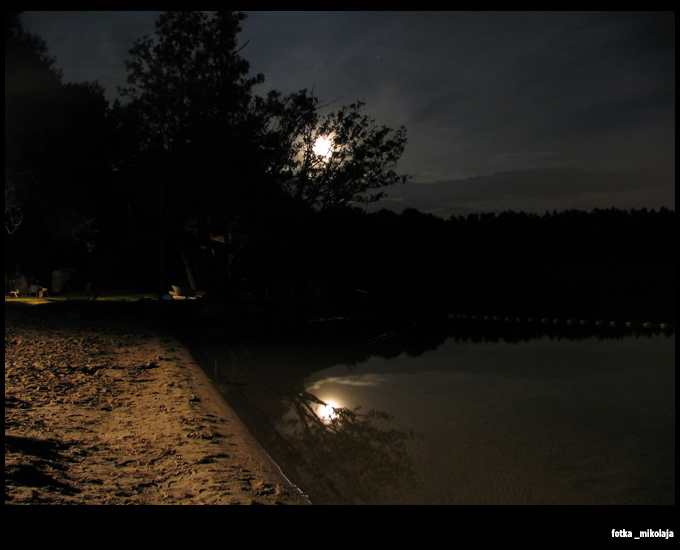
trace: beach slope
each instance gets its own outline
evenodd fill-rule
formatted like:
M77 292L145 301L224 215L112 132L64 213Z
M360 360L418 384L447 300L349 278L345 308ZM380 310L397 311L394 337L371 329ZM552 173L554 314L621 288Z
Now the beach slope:
M5 504L98 504L181 505L204 504L308 504L308 500L289 482L215 390L208 378L183 346L144 316L113 314L101 307L12 302L5 300Z

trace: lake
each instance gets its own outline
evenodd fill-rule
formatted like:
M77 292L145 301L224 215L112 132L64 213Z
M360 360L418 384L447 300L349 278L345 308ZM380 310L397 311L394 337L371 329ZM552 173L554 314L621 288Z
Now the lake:
M207 334L193 344L202 365L222 393L281 469L316 504L675 504L675 335L655 329L548 327L517 323L452 321L435 325L384 334L357 335L344 330L299 330L285 333Z

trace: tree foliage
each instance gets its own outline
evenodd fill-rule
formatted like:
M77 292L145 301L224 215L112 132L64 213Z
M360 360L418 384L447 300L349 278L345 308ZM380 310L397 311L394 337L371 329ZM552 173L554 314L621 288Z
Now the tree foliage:
M245 15L230 12L216 12L212 18L200 11L174 11L161 14L156 24L154 37L147 35L137 40L129 51L131 58L125 62L128 73L128 87L121 90L122 95L133 100L134 106L141 114L149 142L171 153L181 153L188 147L202 142L201 136L208 130L235 131L248 113L252 87L262 81L263 76L248 77L249 63L238 54L236 38Z
M5 225L8 232L14 233L23 219L23 205L28 192L25 184L27 172L36 171L36 163L44 162L41 154L47 149L44 138L44 123L51 104L50 99L61 86L61 74L55 67L55 60L49 55L47 46L43 39L26 31L21 23L21 11L6 11L5 16Z
M272 238L288 213L298 212L296 204L309 209L329 210L357 202L368 202L380 199L380 188L407 180L395 172L395 165L405 147L405 130L378 126L359 102L323 115L321 103L305 89L284 97L274 90L262 98L254 89L265 81L262 75L249 76L249 64L241 55L237 37L245 14L219 11L211 15L192 11L163 13L157 21L154 36L144 36L134 43L127 63L129 87L120 91L131 101L123 109L123 119L141 127L131 134L138 137L137 158L159 157L157 184L162 190L164 233L183 257L191 286L208 284L219 270L218 286L234 276L234 265L247 257L253 264L253 243ZM325 135L333 141L333 149L326 158L314 152L316 139ZM213 254L208 262L200 258L200 248Z
M367 203L376 201L384 196L383 188L407 181L408 176L396 174L396 165L404 150L406 143L406 131L404 127L394 130L386 126L378 125L373 117L365 113L365 103L357 102L322 115L325 106L308 90L302 90L281 100L279 108L272 111L271 129L280 154L274 166L282 186L290 195L319 210L326 210L344 206L353 203ZM321 152L317 149L320 139L326 143L326 149Z
M12 270L44 271L51 264L74 261L73 255L83 255L94 246L101 209L106 207L103 194L94 188L107 185L110 172L108 162L108 105L103 88L96 83L61 84L61 73L42 39L25 31L21 22L21 12L5 12L5 114L5 228L12 238L6 239L6 266Z
M128 131L127 135L139 140L135 158L140 167L144 159L155 158L155 173L146 184L158 188L161 210L163 239L171 243L171 251L179 251L186 268L190 286L195 287L208 285L206 270L218 262L214 255L209 265L197 257L199 248L215 247L232 233L232 226L250 198L249 194L257 179L253 164L256 159L256 127L252 114L253 86L262 82L262 75L249 76L249 63L241 57L237 48L237 37L244 14L217 11L211 16L199 11L175 11L163 13L157 21L154 36L144 36L135 42L126 63L129 86L120 92L131 101L123 109L123 121L137 126L136 130Z

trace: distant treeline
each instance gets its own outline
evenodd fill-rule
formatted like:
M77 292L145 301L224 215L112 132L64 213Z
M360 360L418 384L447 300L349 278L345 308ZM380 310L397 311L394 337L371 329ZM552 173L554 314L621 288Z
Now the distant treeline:
M261 281L269 296L280 296L284 285L290 295L333 312L399 308L408 311L517 315L537 315L675 322L675 212L664 208L656 210L597 209L590 212L571 210L540 215L517 212L456 216L445 219L409 208L400 214L386 210L368 214L354 209L317 216L304 233L288 235L292 239L278 244L276 258L271 257L270 281Z

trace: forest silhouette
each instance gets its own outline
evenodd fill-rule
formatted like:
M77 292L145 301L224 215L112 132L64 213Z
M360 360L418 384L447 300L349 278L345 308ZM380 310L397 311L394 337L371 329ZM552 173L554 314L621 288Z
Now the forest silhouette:
M20 12L5 12L6 129L5 150L5 292L14 290L21 281L49 287L55 273L68 267L70 278L58 291L86 290L92 298L111 288L163 297L173 285L230 309L246 308L308 318L369 318L394 323L458 313L522 316L538 315L675 322L675 211L601 209L534 214L521 212L483 213L446 219L414 210L365 212L360 204L379 200L390 186L407 184L408 176L396 173L396 165L406 145L406 130L380 126L359 102L333 109L307 89L285 96L273 90L261 97L253 90L264 83L264 75L252 75L237 43L242 13L166 12L158 18L155 36L144 36L131 45L127 88L121 90L124 101L108 102L99 83L64 84L45 41L23 30ZM321 155L315 145L321 137L334 144Z

